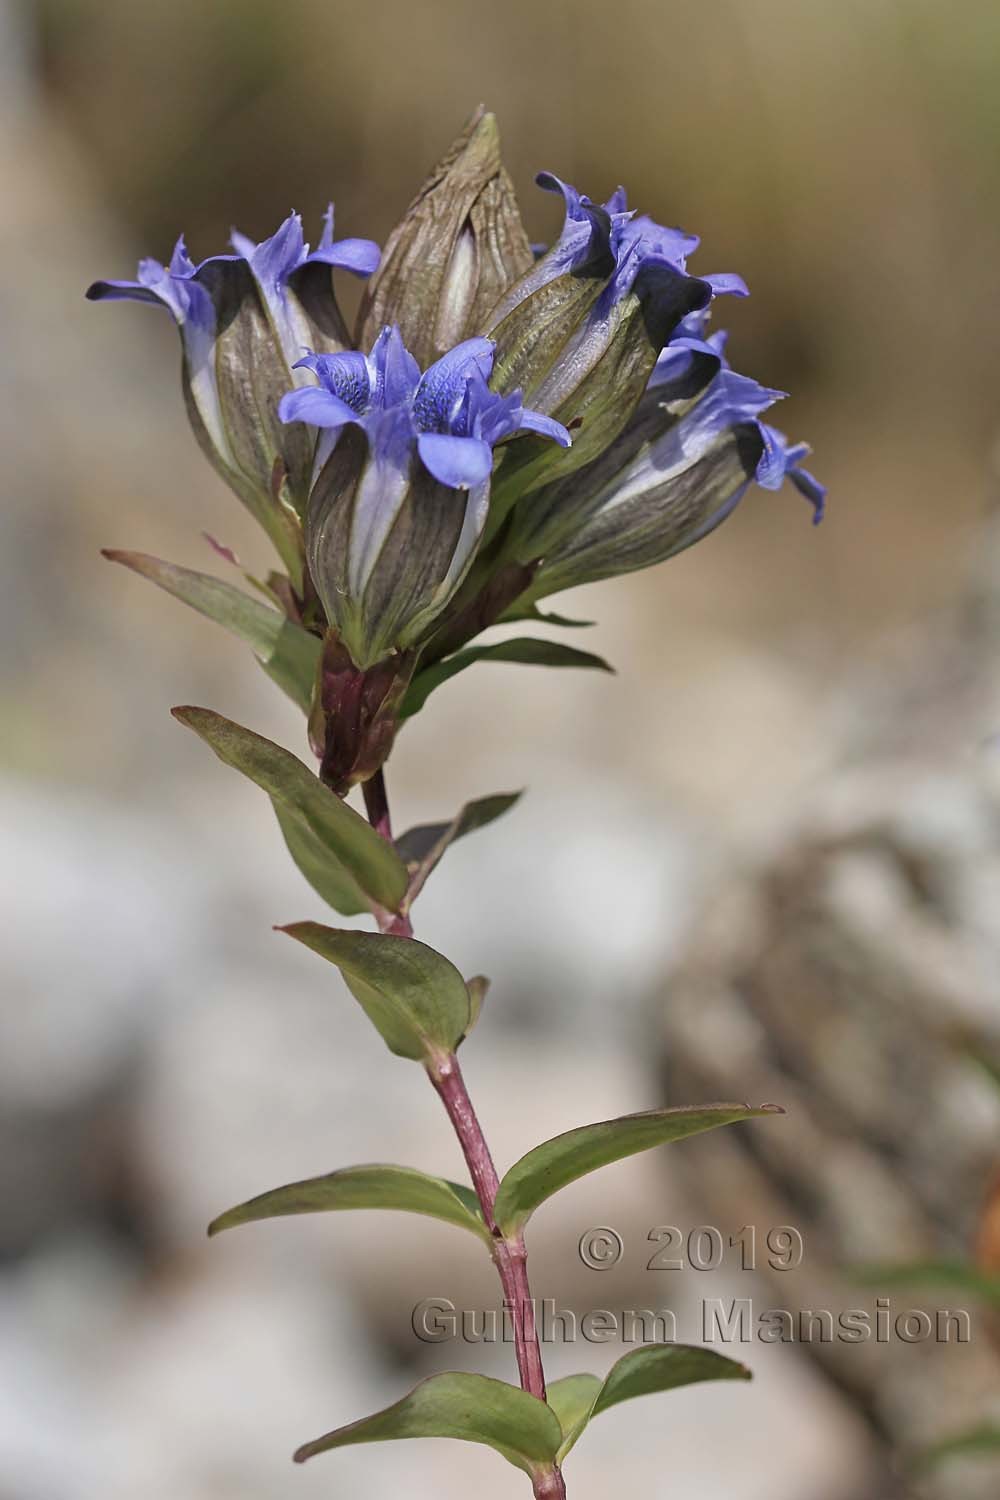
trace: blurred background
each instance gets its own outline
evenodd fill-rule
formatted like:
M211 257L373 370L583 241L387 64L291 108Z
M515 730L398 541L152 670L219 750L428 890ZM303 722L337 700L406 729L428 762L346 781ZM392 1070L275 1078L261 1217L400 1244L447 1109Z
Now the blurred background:
M990 291L1000 252L1000 9L990 0L620 0L613 6L245 0L138 5L125 0L0 0L0 182L2 186L0 612L4 922L0 1024L0 1495L6 1500L283 1500L292 1496L508 1497L525 1485L489 1451L438 1442L349 1450L293 1471L295 1444L393 1400L424 1373L451 1366L511 1376L510 1348L418 1343L409 1322L419 1298L493 1306L491 1268L440 1224L370 1215L267 1223L207 1244L205 1222L260 1189L357 1161L386 1159L459 1176L458 1152L418 1072L389 1057L331 971L271 932L271 923L325 914L286 857L266 804L167 717L171 703L205 703L299 750L302 725L236 643L97 555L108 544L212 570L204 529L263 567L262 539L197 453L180 402L176 333L165 315L82 300L91 279L129 276L139 254L165 258L182 228L196 260L221 249L231 224L264 238L293 206L313 229L332 195L340 234L382 238L480 99L497 112L531 238L555 235L559 210L532 182L547 167L600 200L623 180L635 205L703 236L695 271L739 270L753 295L724 309L735 367L794 394L777 420L811 442L832 503L819 531L796 494L753 492L718 535L662 568L565 597L566 612L600 620L583 644L612 658L617 678L487 664L449 684L399 741L391 779L398 826L449 815L469 796L528 786L508 820L451 851L418 907L419 934L495 984L464 1066L501 1165L581 1120L712 1096L779 1100L790 1116L657 1152L579 1183L538 1215L529 1241L535 1292L575 1309L671 1308L695 1342L702 1299L750 1295L758 1308L969 1307L973 1343L731 1347L756 1370L752 1387L701 1387L615 1410L589 1432L566 1466L572 1500L622 1493L777 1500L995 1496L998 1473L984 1457L913 1475L905 1454L1000 1414L1000 1370L989 1309L968 1282L858 1286L858 1267L914 1261L1000 1267L993 1180L1000 1156L1000 862L1000 541L992 516L1000 482L999 301ZM798 1227L805 1251L798 1271L647 1271L656 1226ZM593 1225L614 1226L625 1248L613 1271L587 1270L576 1246ZM582 1344L547 1351L549 1373L607 1369L620 1348Z

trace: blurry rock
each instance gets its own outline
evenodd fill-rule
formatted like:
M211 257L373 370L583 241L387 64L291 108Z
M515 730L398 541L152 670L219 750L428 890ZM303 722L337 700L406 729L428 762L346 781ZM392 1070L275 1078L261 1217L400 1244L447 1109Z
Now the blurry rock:
M770 1279L773 1305L841 1309L868 1306L889 1288L859 1285L853 1274L867 1264L970 1259L983 1205L1000 1160L1000 1089L983 1064L1000 1065L1000 777L993 737L1000 724L998 574L974 584L963 607L917 631L869 665L841 705L840 771L827 778L805 803L775 819L767 853L721 880L672 980L664 1015L664 1069L671 1101L730 1095L784 1103L790 1117L747 1132L723 1132L689 1144L674 1160L709 1220L723 1214L760 1226L795 1224L805 1239L802 1268ZM1000 1402L1000 1359L986 1336L986 1319L966 1292L892 1287L892 1316L909 1308L969 1308L974 1342L809 1343L808 1352L855 1401L891 1448L910 1450L994 1415ZM997 1466L984 1462L929 1478L920 1493L957 1500L996 1494ZM990 555L996 538L984 535L981 555Z

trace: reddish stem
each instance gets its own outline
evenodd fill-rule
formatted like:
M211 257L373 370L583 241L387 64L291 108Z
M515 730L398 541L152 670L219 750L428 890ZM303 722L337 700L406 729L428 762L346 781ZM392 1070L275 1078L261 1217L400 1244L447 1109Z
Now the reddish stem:
M366 810L372 827L388 842L392 842L391 821L384 773L381 767L373 776L363 782L362 786Z
M428 1074L442 1101L460 1143L486 1223L493 1236L493 1258L498 1271L505 1301L513 1323L516 1356L522 1388L542 1401L546 1401L546 1387L527 1269L523 1234L505 1237L496 1224L494 1209L499 1180L489 1147L471 1101L457 1057L452 1053L437 1057L427 1064ZM363 784L364 796L370 824L391 843L391 821L384 775L381 770ZM565 1500L565 1485L558 1465L535 1476L533 1483L536 1500ZM376 920L383 933L408 937L413 935L409 918L376 908Z
M523 1235L505 1238L495 1223L494 1206L499 1180L486 1140L467 1091L457 1057L449 1053L428 1066L427 1071L445 1107L462 1148L485 1219L494 1237L493 1255L513 1325L516 1355L522 1388L544 1401L546 1392L540 1349L527 1273Z

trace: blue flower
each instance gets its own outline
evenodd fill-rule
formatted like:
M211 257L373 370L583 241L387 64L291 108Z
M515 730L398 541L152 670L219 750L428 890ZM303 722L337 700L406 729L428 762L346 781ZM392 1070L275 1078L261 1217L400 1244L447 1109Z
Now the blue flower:
M333 240L333 205L327 209L318 246L313 251L304 240L300 216L291 214L272 237L258 244L233 231L233 254L214 256L195 265L181 236L167 266L151 258L140 261L136 281L98 280L86 292L90 300L133 300L166 307L179 327L184 356L183 377L189 413L199 442L219 472L268 531L294 576L301 571L294 515L303 511L313 459L312 447L302 433L284 433L275 413L280 396L296 378L290 373L303 348L342 349L350 343L330 285L330 268L344 269L365 277L378 267L379 249L371 240ZM291 515L281 506L278 491L290 502Z
M642 267L657 265L687 276L687 259L699 247L700 239L679 229L662 226L647 215L628 209L626 191L620 186L602 206L550 172L540 173L535 180L543 190L563 195L565 210L564 225L557 241L507 294L490 317L493 328L527 297L563 274L606 278L607 284L600 303L603 314L631 290ZM712 296L727 294L746 296L749 292L743 279L734 273L717 273L697 278L710 284Z
M413 442L423 464L440 483L452 488L473 488L487 481L493 468L493 446L521 431L532 431L568 447L572 439L562 424L523 406L519 390L502 397L489 389L495 346L489 339L478 337L461 342L421 375L416 361L405 348L397 327L382 330L369 356L355 351L329 355L309 354L297 364L315 372L320 385L288 392L279 405L279 415L284 422L304 422L333 434L351 423L363 428L374 450L397 446L406 457ZM324 460L333 448L329 442L320 449Z
M787 477L813 505L814 522L823 518L826 490L800 463L809 450L805 444L790 445L783 434L760 419L763 413L785 394L732 371L724 357L725 334L707 334L703 312L686 319L661 356L634 420L600 458L570 478L552 483L516 508L509 552L522 565L539 564L526 598L539 599L568 587L656 564L703 539L733 512L752 482L776 491Z
M791 445L781 431L758 420L759 413L775 401L784 398L786 392L766 391L753 380L733 373L724 354L728 336L724 330L706 334L707 309L688 318L662 352L648 385L668 407L673 391L683 395L680 387L700 369L709 372L706 392L691 414L690 430L707 430L718 434L727 425L741 422L753 424L763 448L753 476L759 486L776 492L787 478L813 506L813 524L820 524L825 513L827 490L810 472L800 466L811 450L806 443Z
M310 573L327 614L357 667L367 669L391 653L419 644L459 588L477 552L488 516L494 445L528 429L569 446L569 433L558 423L524 407L519 392L499 396L487 385L493 367L493 344L487 338L466 339L422 373L395 325L382 330L370 353L308 354L298 365L315 373L319 384L285 393L278 414L287 424L305 423L320 432L304 537Z

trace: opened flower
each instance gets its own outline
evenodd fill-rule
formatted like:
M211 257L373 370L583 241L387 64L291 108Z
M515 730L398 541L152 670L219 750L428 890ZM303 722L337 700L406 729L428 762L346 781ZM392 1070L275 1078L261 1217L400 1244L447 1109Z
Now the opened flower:
M286 393L278 409L283 422L308 424L321 433L305 533L310 574L330 619L359 667L371 666L390 652L415 643L455 593L475 553L487 519L494 446L526 430L569 447L570 435L561 424L524 406L518 391L502 396L489 388L495 346L485 337L462 342L422 374L396 327L383 329L370 353L308 354L298 365L315 373L319 384Z
M350 341L332 291L331 270L342 269L367 277L378 267L379 249L371 240L333 240L333 205L326 212L320 241L314 251L304 240L301 218L293 212L272 237L258 244L233 231L233 252L194 264L181 237L167 266L151 258L140 261L136 281L95 281L86 294L93 300L134 300L166 307L179 327L183 350L183 383L189 415L200 444L219 472L268 532L288 566L297 573L302 567L296 521L304 509L313 457L311 440L300 430L289 434L277 419L277 400L295 379L291 372L304 347L328 350L347 348Z
M634 420L599 459L572 477L541 490L516 510L509 549L522 563L537 565L527 598L538 599L572 586L656 564L701 540L732 513L752 481L769 490L778 490L786 478L812 503L815 523L823 517L826 490L800 463L809 451L806 444L790 445L782 433L760 420L760 415L784 395L730 369L724 355L725 334L706 335L702 315L691 318L662 354Z

